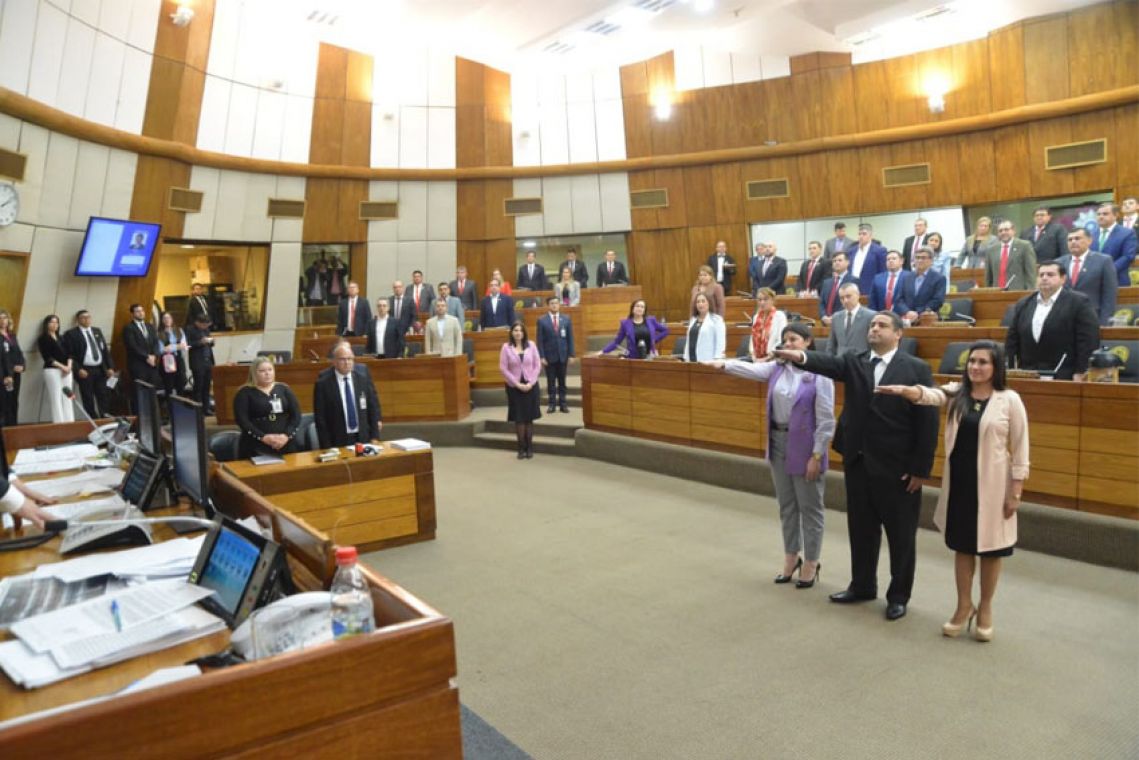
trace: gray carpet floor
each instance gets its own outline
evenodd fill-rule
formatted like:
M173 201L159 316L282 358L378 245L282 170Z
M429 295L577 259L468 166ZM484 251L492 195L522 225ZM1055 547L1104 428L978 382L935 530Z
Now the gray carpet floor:
M534 758L1139 758L1139 578L1135 575L1019 550L1006 564L996 602L994 643L944 639L939 628L954 607L952 556L936 533L919 531L916 589L906 619L885 622L883 601L839 607L825 598L848 582L849 562L844 514L828 512L821 582L811 591L771 584L783 556L774 500L573 457L541 457L523 462L500 450L436 449L437 540L367 555L364 561L454 619L461 701ZM884 546L880 586L889 583Z

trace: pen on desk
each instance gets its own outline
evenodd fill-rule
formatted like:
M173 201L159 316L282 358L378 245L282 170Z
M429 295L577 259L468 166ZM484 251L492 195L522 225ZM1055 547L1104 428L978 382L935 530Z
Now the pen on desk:
M116 599L111 602L111 612L117 632L121 632L123 627L122 622L120 607Z

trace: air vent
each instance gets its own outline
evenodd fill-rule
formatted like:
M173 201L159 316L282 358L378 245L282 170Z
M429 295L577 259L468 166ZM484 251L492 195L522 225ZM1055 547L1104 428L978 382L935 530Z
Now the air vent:
M0 149L0 176L6 177L19 181L24 179L27 158L25 155L2 149Z
M789 181L786 177L777 179L770 179L750 181L746 182L746 196L748 200L758 200L790 197Z
M509 198L504 200L504 214L507 216L516 216L542 214L543 210L542 198Z
M886 167L882 168L884 187L891 188L927 184L931 184L931 176L930 163Z
M556 40L544 46L542 52L553 54L565 54L574 49L574 45L557 40Z
M293 218L300 219L304 217L305 205L305 200L296 200L269 198L267 214L269 217L284 218Z
M585 32L607 36L618 30L620 26L603 19L594 22L585 28Z
M392 201L360 201L359 219L364 220L383 220L398 219L398 202Z
M170 187L168 197L168 208L172 210L193 213L197 213L201 211L204 193L186 188Z
M630 193L630 202L631 208L638 209L658 208L669 207L668 189L661 189L655 189L635 191Z
M1097 140L1045 147L1045 168L1049 170L1065 169L1102 163L1107 162L1107 149L1106 138Z
M654 13L658 13L670 7L675 4L676 0L636 0L632 6L642 10Z

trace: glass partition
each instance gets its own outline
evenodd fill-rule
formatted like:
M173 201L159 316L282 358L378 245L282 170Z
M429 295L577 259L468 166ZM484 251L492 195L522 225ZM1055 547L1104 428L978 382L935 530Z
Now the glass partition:
M155 301L162 310L171 312L176 324L184 325L192 284L201 284L210 309L213 332L260 330L264 327L264 302L267 284L269 261L269 246L258 244L216 244L205 241L167 242L160 246L156 262L157 267Z

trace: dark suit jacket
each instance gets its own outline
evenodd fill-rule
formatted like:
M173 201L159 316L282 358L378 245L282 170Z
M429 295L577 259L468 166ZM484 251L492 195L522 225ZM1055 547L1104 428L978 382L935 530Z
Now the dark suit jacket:
M415 306L414 294L415 284L410 284L405 287L404 296L405 306L417 316L411 322L418 318L418 314L425 313L432 314L435 295L433 287L428 283L421 284L420 299L418 310Z
M1037 306L1038 291L1033 292L1016 303L1006 338L1006 350L1009 362L1022 369L1051 371L1058 366L1063 356L1064 362L1056 372L1056 379L1072 379L1074 373L1086 373L1091 353L1098 347L1099 327L1097 316L1086 296L1066 287L1057 295L1057 299L1043 324L1039 343L1032 337L1032 319Z
M843 238L841 243L837 237L832 237L825 242L823 256L829 261L833 258L834 254L841 251L848 252L853 248L857 247L856 240L849 237Z
M152 325L145 322L146 336L140 331L135 321L132 320L124 326L121 333L127 357L127 366L132 378L149 381L157 372L157 368L150 366L147 362L148 355L158 355L158 339Z
M883 271L876 276L868 301L869 309L876 311L886 310L886 300L888 280L890 275L889 271ZM912 277L912 273L902 270L897 273L895 281L891 310L896 314L903 315L909 310L904 296L906 289L906 282Z
M732 288L732 282L735 272L736 263L734 259L731 255L726 255L723 270L723 280L717 280L715 281L723 287L725 297L734 295ZM717 271L717 255L714 253L708 257L706 263L712 270L714 279Z
M608 272L608 262L604 261L598 265L596 272L596 283L598 287L609 285L628 284L628 277L623 263L619 261L614 261L614 271L611 277Z
M764 257L753 257L749 262L749 275L752 287L753 296L759 288L766 287L770 288L778 295L783 295L785 288L785 282L788 270L786 260L778 256L774 256L768 266L766 274L763 273Z
M1010 243L1007 273L1006 287L1011 290L1031 290L1036 282L1037 266L1034 249L1029 242L1014 238ZM998 288L1001 256L1004 244L999 240L985 249L986 286Z
M459 299L465 310L474 310L478 308L477 284L472 279L467 279L464 284L466 286L460 289L458 281L454 280L449 283L451 295Z
M208 328L199 328L195 323L184 328L188 349L191 373L199 372L214 365L215 363L212 345L202 343L203 338L210 338L210 332Z
M400 328L401 334L406 333L417 317L414 307L414 304L408 301L406 289L404 296L399 299L401 303L399 316L397 323ZM395 305L397 298L393 295L388 298L389 306L389 318L393 318L396 312Z
M1101 250L1099 246L1098 231L1093 235L1092 249L1110 256L1114 260L1118 281L1126 285L1130 284L1128 270L1139 249L1139 240L1134 230L1117 224L1109 236Z
M871 292L874 280L878 273L886 271L885 261L887 252L883 245L872 242L865 253L866 258L857 281L862 294L867 294ZM856 259L859 254L857 243L850 251L851 262L848 271L853 272L855 268Z
M1116 309L1118 281L1113 261L1107 255L1089 251L1084 257L1075 285L1072 284L1072 256L1068 254L1058 259L1068 273L1067 286L1087 296L1098 317L1100 325L1108 325Z
M589 275L587 265L580 259L576 259L572 276L574 280L578 282L581 288L583 289L588 287ZM559 281L561 277L560 273L562 269L570 267L568 259L559 264L557 279Z
M354 392L358 423L358 432L354 435L347 432L344 408L342 404L338 376L334 369L329 368L321 372L314 386L313 402L314 420L321 448L344 446L378 440L380 433L380 405L373 382L366 366L357 364L353 369L351 382Z
M513 301L511 297L500 293L498 297L497 310L492 310L492 301L491 296L484 297L480 309L480 326L484 329L511 325L515 320Z
M819 289L819 311L820 317L826 316L830 316L835 312L842 310L841 302L838 294L835 293L833 301L833 308L829 313L827 307L830 302L832 290L839 288L848 283L853 283L857 284L857 280L853 276L848 269L837 283L832 272L825 281L824 280Z
M81 369L84 365L84 358L86 350L86 341L79 327L75 326L67 330L61 338L62 344L72 361L73 370ZM90 327L93 337L101 355L101 365L105 370L114 368L110 350L101 330L97 327Z
M1066 240L1067 232L1062 225L1052 222L1045 226L1039 239L1036 239L1036 229L1035 224L1023 231L1020 237L1033 245L1038 264L1057 260L1068 253Z
M190 296L188 301L185 325L190 325L194 323L197 316L203 314L212 322L212 315L209 309L210 298L206 295L199 297L206 302L204 307L197 297Z
M916 236L912 235L905 238L902 250L903 262L903 270L912 270L912 257ZM927 232L922 238L922 245L927 245L931 233Z
M406 329L399 324L389 315L385 328L384 343L388 353L385 354L385 358L401 358L404 353L405 342L404 337ZM368 322L367 333L366 353L373 355L378 354L379 348L376 338L376 327L379 317L374 317Z
M910 404L900 397L874 394L872 352L847 353L836 356L808 350L804 369L844 383L844 404L833 445L842 455L845 463L864 459L867 470L874 475L899 479L906 474L929 478L937 445L939 418L937 407ZM933 385L932 374L928 363L898 349L888 365L881 381L883 385Z
M354 323L354 335L360 335L365 330L371 319L371 309L367 299L361 296L357 296ZM339 301L337 319L337 334L342 336L346 333L348 325L348 309L350 298L344 297Z
M925 274L920 289L916 285L916 273L910 272L905 282L903 298L908 309L920 314L925 311L938 312L945 300L946 288L946 278L941 274L931 268Z
M550 314L548 312L537 320L537 344L540 358L550 363L566 363L570 357L575 355L572 324L569 317L559 312L558 319L559 330L555 332Z
M810 282L807 282L807 274L811 260L809 258L803 261L800 268L796 291L800 293L806 290L818 291L821 287L823 282L830 276L831 272L830 264L824 257L820 255L811 277Z
M524 288L532 290L543 290L547 289L548 285L544 268L539 264L535 263L533 278L529 274L529 264L524 264L519 267L515 283L515 288Z

